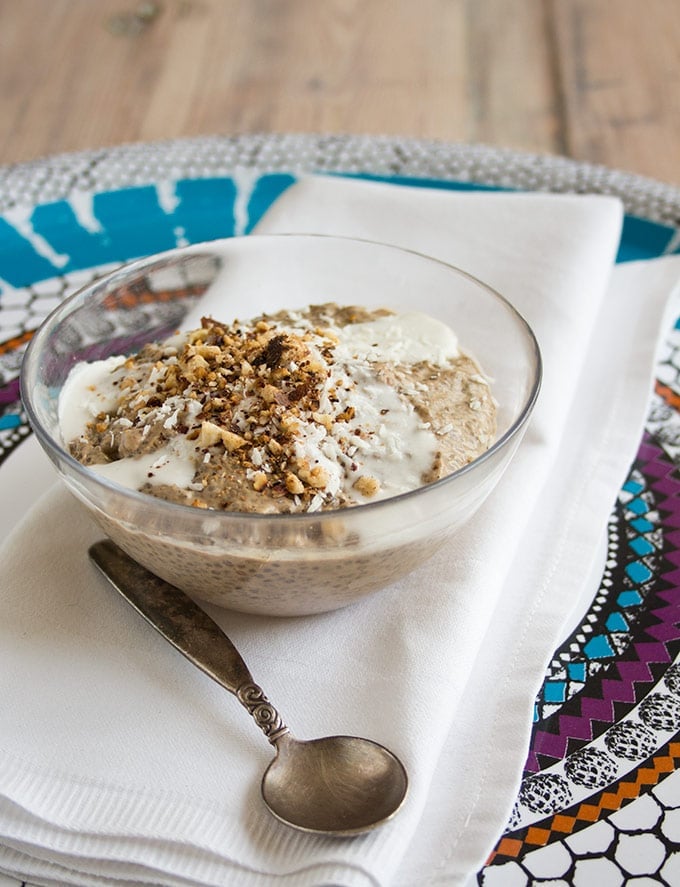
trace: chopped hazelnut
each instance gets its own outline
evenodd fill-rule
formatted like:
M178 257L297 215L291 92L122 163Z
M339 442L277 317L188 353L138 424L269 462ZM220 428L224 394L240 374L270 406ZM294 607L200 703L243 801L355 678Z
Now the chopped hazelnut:
M304 492L304 486L300 479L294 473L288 473L285 478L285 485L288 492L295 495L298 495Z
M337 420L340 421L347 422L354 418L356 410L353 406L348 406L344 411L337 415Z
M208 421L204 421L201 425L199 435L199 443L201 447L208 447L220 442L223 430L217 425Z
M310 486L316 489L325 489L328 483L328 473L320 466L314 466L303 478Z
M239 435L227 430L221 430L221 438L226 450L230 453L246 445L246 440Z
M300 428L299 422L292 416L284 416L281 420L281 429L285 434L294 435L298 433Z
M190 380L204 378L207 372L209 366L205 358L198 354L195 354L190 357L187 363L187 374Z
M312 417L315 422L325 427L327 431L331 432L333 424L333 419L331 415L327 414L322 414L317 412L313 412Z
M354 482L353 487L361 494L367 497L372 497L376 495L380 488L380 485L377 479L368 475L362 475Z
M276 401L279 395L279 389L275 386L268 384L263 387L262 392L262 397L265 402L266 403L270 404Z
M202 344L195 346L195 353L203 358L219 362L222 354L222 349L216 345Z
M265 473L260 471L254 475L252 484L255 491L260 492L266 487L267 483L267 477Z

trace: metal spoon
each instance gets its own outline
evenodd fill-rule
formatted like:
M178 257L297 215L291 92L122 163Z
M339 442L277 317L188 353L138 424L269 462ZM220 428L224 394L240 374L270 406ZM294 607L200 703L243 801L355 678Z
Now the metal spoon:
M214 621L186 594L154 575L124 553L109 539L90 546L89 553L92 560L113 585L152 626L192 662L236 697L249 712L276 750L276 755L263 776L261 790L265 803L276 818L290 826L308 832L336 835L350 835L368 831L392 817L402 804L407 790L407 774L399 759L382 745L367 739L349 736L333 736L307 741L295 740L277 711L254 680L237 649Z

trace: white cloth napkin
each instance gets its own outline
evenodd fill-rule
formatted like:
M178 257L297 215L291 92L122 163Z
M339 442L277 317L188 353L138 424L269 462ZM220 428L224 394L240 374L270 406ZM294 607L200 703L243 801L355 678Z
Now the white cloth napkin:
M392 747L407 765L412 783L406 805L395 819L370 835L342 840L301 835L274 821L259 799L259 781L272 751L235 701L170 648L116 595L85 559L86 546L100 534L58 484L33 507L2 548L0 651L0 871L44 884L117 884L382 887L462 884L484 864L511 812L528 745L533 702L547 662L584 592L610 511L640 440L659 330L674 310L680 257L613 267L623 213L617 200L605 197L444 192L312 176L295 184L271 209L257 230L333 232L406 245L459 265L502 291L525 314L539 338L545 365L543 390L526 438L493 496L451 546L408 578L362 603L328 615L286 621L210 611L230 635L295 734L303 738L338 732L369 736ZM16 492L20 474L32 471L34 491L51 475L33 442L25 444L0 474L2 496Z

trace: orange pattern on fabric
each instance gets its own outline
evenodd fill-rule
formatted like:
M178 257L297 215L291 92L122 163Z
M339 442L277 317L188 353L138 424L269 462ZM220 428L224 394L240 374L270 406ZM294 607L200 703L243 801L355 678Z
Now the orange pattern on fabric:
M655 392L667 403L676 409L680 409L680 395L668 386L657 380L655 381Z
M35 330L29 330L22 333L3 342L0 342L0 356L15 351L23 345L28 343L35 333Z
M627 803L640 796L643 788L655 786L664 775L674 772L680 759L680 742L670 742L665 752L659 754L648 763L620 781L615 789L602 792L598 800L580 803L574 814L556 813L543 824L529 826L523 838L509 837L502 837L487 861L488 866L501 857L508 859L515 859L525 852L545 846L556 836L570 835L580 823L593 824L603 817L618 810Z

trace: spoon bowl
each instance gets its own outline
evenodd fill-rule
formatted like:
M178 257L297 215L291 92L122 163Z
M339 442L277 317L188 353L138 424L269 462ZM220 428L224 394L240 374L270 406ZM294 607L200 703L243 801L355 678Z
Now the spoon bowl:
M260 786L263 800L273 815L288 826L307 832L328 835L346 836L369 831L392 817L402 805L407 792L408 780L404 766L391 751L374 741L354 736L333 736L310 740L295 740L277 711L254 680L237 649L216 623L186 594L150 572L127 555L110 540L102 540L89 548L90 558L121 595L164 637L187 658L236 697L246 709L276 750L276 756L265 772Z
M271 811L280 821L304 831L338 835L351 835L369 830L391 818L400 807L406 794L408 781L405 769L397 757L383 746L370 740L351 736L332 736L306 741L294 740L289 732L276 742L277 755L264 774L261 787L263 799Z

